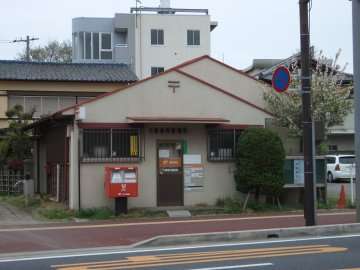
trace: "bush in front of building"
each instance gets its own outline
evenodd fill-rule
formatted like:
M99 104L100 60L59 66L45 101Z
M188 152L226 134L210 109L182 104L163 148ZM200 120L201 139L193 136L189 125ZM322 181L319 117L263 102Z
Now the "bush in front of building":
M283 172L285 157L285 151L280 137L274 132L268 129L251 128L248 129L241 135L237 145L236 156L236 168L235 179L237 190L243 193L247 194L246 199L243 205L243 209L246 209L250 195L253 194L257 203L259 201L260 195L264 195L273 199L280 207L279 197L285 183L284 180L284 172Z
M23 130L30 122L35 111L27 113L23 111L22 105L17 105L11 109L6 112L6 116L10 119L8 128L5 130L4 135L0 143L0 166L6 166L11 169L16 170L21 170L24 165L24 160L32 157L31 151L32 145L32 140L30 132Z

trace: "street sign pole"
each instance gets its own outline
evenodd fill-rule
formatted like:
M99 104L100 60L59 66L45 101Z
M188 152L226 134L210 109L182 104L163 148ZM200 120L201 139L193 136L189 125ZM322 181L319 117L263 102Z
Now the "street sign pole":
M360 222L360 183L359 179L360 173L360 0L352 0L353 16L353 45L354 77L354 81L355 103L355 142L356 164L356 179L357 177L356 186L356 196L357 218L357 222Z
M303 119L303 139L304 161L304 183L305 187L304 210L304 214L306 226L312 226L316 225L315 202L315 190L313 172L313 146L312 133L313 127L312 123L311 102L311 73L310 50L309 14L309 0L299 0L300 16L300 23L301 45L301 75L302 97Z

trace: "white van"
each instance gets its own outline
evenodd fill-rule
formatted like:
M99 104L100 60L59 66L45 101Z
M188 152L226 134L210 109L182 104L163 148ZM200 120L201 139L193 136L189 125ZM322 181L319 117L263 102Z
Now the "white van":
M329 183L333 182L337 180L346 180L350 181L351 177L355 177L355 156L353 155L328 155L326 156L327 164L327 180Z

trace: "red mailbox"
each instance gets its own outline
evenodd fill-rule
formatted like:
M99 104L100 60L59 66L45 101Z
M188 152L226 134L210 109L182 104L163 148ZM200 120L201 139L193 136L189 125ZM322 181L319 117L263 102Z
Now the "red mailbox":
M138 184L137 171L137 167L105 167L105 191L109 198L132 197L138 197Z

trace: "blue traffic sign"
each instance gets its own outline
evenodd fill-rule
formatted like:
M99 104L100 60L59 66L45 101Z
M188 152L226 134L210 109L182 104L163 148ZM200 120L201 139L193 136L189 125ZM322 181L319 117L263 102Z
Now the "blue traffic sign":
M272 85L276 92L282 93L286 91L289 87L291 80L291 76L288 68L284 66L279 66L274 72L272 78Z

